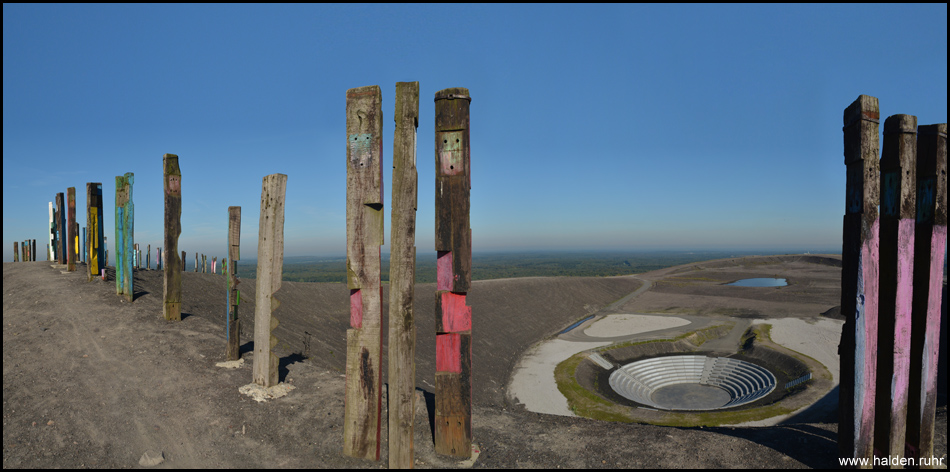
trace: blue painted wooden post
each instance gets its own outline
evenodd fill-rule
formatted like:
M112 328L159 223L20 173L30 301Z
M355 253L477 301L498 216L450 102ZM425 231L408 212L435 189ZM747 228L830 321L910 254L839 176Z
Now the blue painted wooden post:
M132 172L116 177L116 202L115 206L116 218L116 263L116 278L117 294L125 296L129 302L133 301L134 226L134 206L132 200L132 188L134 180L134 176Z
M880 259L879 326L876 393L874 450L877 457L901 456L904 452L909 368L909 356L913 286L915 194L916 137L917 119L910 115L892 115L885 120L880 180L881 201L880 210Z
M947 244L947 123L921 126L918 131L916 179L917 184L915 241L914 246L914 284L912 308L912 327L910 347L910 376L908 401L906 447L907 457L928 458L933 457L934 426L937 392L938 355L940 344L943 267Z
M847 168L846 209L843 226L841 311L846 318L839 347L841 381L840 385L838 442L840 458L863 458L869 461L873 458L874 412L878 318L878 273L879 231L878 209L879 193L879 108L877 98L861 95L844 111L844 155Z

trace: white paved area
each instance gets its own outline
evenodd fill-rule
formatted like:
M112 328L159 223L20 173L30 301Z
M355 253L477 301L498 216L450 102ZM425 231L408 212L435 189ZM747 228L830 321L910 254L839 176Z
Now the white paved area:
M800 353L807 355L816 360L826 367L833 377L833 381L837 386L840 376L840 360L837 351L844 320L821 319L816 321L792 318L766 320L754 320L754 324L771 324L770 337L776 343ZM775 425L814 405L809 405L795 412L762 420L743 423L733 426L770 426ZM832 408L836 406L837 398L825 397L813 406Z
M569 409L566 399L557 388L554 372L556 366L573 355L583 351L612 344L612 342L576 342L559 339L551 339L531 348L524 354L514 372L508 391L509 398L516 398L528 411L565 416L575 416ZM680 326L690 323L687 320L662 316L640 315L610 315L595 323L585 331L586 335L613 337L626 334L633 335ZM593 333L590 329L605 321L610 330L597 328Z
M615 315L608 315L588 327L584 332L587 336L604 337L610 337L639 334L646 332L677 327L689 324L689 321L681 318L626 314L619 314Z

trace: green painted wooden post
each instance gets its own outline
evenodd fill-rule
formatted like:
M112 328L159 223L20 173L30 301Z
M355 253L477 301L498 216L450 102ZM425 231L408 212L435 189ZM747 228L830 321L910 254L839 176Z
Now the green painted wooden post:
M116 178L116 202L115 206L116 218L116 244L115 248L116 258L115 264L116 270L116 276L117 294L125 296L128 301L133 302L134 222L134 207L132 199L132 190L134 179L134 174L130 172Z
M227 276L227 301L226 334L227 338L226 351L227 360L236 360L240 358L240 327L238 309L240 297L238 287L239 281L237 275L237 262L240 258L240 248L241 206L229 206L228 211L229 226L228 231L228 254L231 261L230 267L226 264L225 269Z
M283 252L284 203L286 191L287 174L271 174L263 178L259 233L256 290L254 354L253 361L253 381L261 386L270 387L278 384L278 356L276 352L277 339L272 332L279 324L272 312L278 308L279 302L274 296L281 286L282 278Z
M471 269L470 190L471 186L470 161L469 111L471 99L467 88L450 88L435 93L436 207L436 221L435 248L437 252L436 332L435 439L436 453L466 458L471 456L472 429L471 380L471 307L467 306L466 298L471 284Z
M879 226L878 213L879 191L879 108L877 98L862 95L844 111L844 154L847 171L846 210L843 227L841 311L846 318L839 347L840 361L840 379L838 444L840 457L873 460L874 415L878 329L878 274Z
M917 194L916 200L914 256L914 272L910 353L910 375L908 400L906 446L907 456L919 459L933 457L937 387L938 359L940 344L943 267L947 244L947 123L920 126L918 130L916 178Z
M382 297L380 247L384 242L383 224L382 141L382 117L380 88L374 85L346 90L346 97L347 239L347 279L350 292L350 328L347 332L347 347L343 451L346 455L378 461L380 452L380 426L382 375L381 355Z
M874 440L875 456L903 456L905 445L905 428L907 408L913 267L915 196L916 134L917 118L910 115L892 115L885 120L883 149L880 164L880 199L879 325Z
M14 242L13 244L14 262L19 262L20 260L20 256L19 243L15 241Z
M412 468L414 464L413 428L415 407L415 346L416 334L413 307L415 264L415 235L417 199L416 141L419 104L419 82L397 82L396 90L395 120L396 124L393 149L393 171L391 223L391 254L390 273L388 385L389 437L389 468Z
M164 245L168 255L164 264L163 281L163 294L164 298L163 315L166 320L181 321L182 286L182 270L183 260L178 259L178 242L181 232L181 206L182 202L181 187L181 173L178 156L174 154L163 154L164 185Z

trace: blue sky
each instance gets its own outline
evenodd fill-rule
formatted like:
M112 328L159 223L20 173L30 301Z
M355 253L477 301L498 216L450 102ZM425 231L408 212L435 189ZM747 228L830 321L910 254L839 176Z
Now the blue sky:
M467 87L471 94L473 251L712 249L840 250L845 176L842 152L842 110L861 94L879 97L882 115L914 114L922 125L947 121L947 5L528 5L3 5L3 261L12 261L12 242L30 238L45 248L49 202L68 187L76 186L79 223L85 226L85 183L103 182L107 238L114 240L114 176L134 172L135 238L140 244L163 245L162 154L180 155L183 202L180 251L225 255L228 205L242 206L242 254L255 258L262 177L272 173L288 174L285 229L285 256L345 254L345 91L356 86L379 85L383 93L387 252L395 82L420 81L417 252L434 252L434 92L448 87Z

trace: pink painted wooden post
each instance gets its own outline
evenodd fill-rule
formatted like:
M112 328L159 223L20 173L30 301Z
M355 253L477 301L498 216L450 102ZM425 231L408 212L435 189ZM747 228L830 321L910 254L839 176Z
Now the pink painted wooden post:
M382 398L382 297L380 248L384 241L383 225L382 130L381 91L377 85L346 90L346 131L347 205L346 209L347 239L347 280L351 301L350 321L351 329L347 330L347 347L343 451L345 455L379 461L381 428L380 421Z
M839 347L840 361L840 377L838 445L840 457L872 459L878 327L878 272L879 230L878 207L879 195L879 107L877 98L861 95L844 111L844 155L847 168L846 209L843 225L841 312L846 318Z
M928 458L933 456L935 410L936 406L938 358L940 339L943 267L947 244L947 123L919 127L918 133L916 178L917 188L915 241L914 246L914 280L912 310L912 328L910 346L910 375L908 400L906 446L907 457Z
M467 88L450 88L435 93L436 202L435 243L437 254L436 335L435 448L437 453L466 458L471 456L472 429L471 382L471 307L467 306L466 299L471 283L471 231L469 222L471 177L470 169L469 110L471 99Z
M885 120L883 150L880 165L880 198L879 326L876 393L874 450L877 457L892 457L904 454L909 368L909 355L913 285L915 194L916 137L917 119L910 115L892 115Z

